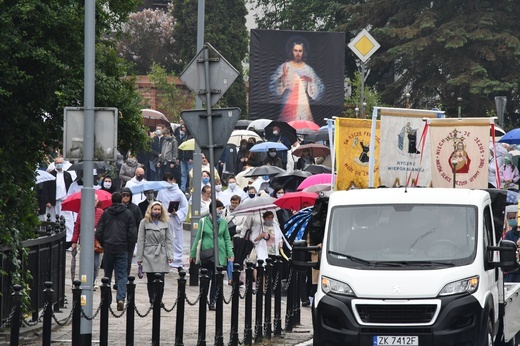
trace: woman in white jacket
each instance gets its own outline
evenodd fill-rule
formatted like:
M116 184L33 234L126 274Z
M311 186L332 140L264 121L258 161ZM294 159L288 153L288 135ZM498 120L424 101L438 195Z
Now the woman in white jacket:
M260 224L255 224L252 230L251 238L255 246L257 256L257 260L263 260L265 266L265 260L270 256L275 256L279 255L279 250L283 244L283 236L280 228L277 222L274 221L274 213L271 211L266 211L262 216L263 222Z
M147 286L150 303L154 301L154 290L153 283L155 279L155 274L160 272L163 285L160 295L156 299L162 300L162 292L164 289L164 281L165 273L170 271L169 263L173 262L172 253L173 255L173 248L172 233L169 229L170 226L168 212L162 203L158 201L154 201L149 206L139 226L137 245L137 253L136 258L138 265L142 265L143 272L147 274Z

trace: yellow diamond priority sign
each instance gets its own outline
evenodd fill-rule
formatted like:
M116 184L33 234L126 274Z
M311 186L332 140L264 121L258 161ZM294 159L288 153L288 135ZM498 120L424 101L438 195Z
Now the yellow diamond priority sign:
M351 50L355 53L362 62L366 62L372 55L378 48L379 50L380 45L369 33L366 29L363 29L348 45Z

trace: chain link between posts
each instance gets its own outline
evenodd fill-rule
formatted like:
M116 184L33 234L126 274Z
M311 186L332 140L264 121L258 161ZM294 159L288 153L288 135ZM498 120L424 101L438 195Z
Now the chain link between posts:
M101 309L101 307L103 303L103 299L102 299L95 312L92 317L87 316L83 309L81 307L81 313L82 317L89 321L91 321L95 319L99 313Z
M0 331L8 327L6 326L10 326L11 322L15 312L15 306L13 306L9 315L6 321L0 327Z
M47 302L46 301L39 317L36 321L31 322L24 319L22 319L22 324L27 327L27 326L30 327L36 326L38 323L42 322L45 311L47 308L49 303Z

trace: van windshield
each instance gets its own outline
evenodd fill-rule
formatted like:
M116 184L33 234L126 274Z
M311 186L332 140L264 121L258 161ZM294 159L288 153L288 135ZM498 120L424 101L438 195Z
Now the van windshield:
M379 267L387 264L389 268L395 268L397 263L399 266L417 266L447 264L458 265L470 264L473 260L476 252L477 210L475 206L453 205L404 205L380 205L338 206L331 209L327 250L327 255L331 264L346 265L343 261L347 261L349 266L353 267L374 266Z

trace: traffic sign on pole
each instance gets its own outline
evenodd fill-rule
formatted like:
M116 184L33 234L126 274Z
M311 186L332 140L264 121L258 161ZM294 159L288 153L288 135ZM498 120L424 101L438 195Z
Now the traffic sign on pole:
M209 144L208 127L208 119L206 110L191 110L181 112L181 118L183 119L184 123L207 158L209 159L209 149L211 144L214 149L214 156L218 159L222 153L233 130L240 116L241 112L240 108L223 108L221 109L212 109L213 139L213 143Z
M204 50L207 48L209 52L209 63L210 61L209 77L211 97L211 106L214 106L228 89L238 76L239 72L213 47L207 42L181 74L180 79L185 82L187 87L193 91L202 102L206 103L207 99L206 92L207 94L205 76L204 55Z
M347 45L357 56L362 62L366 62L372 55L376 51L380 48L380 44L374 39L366 29L364 29Z

